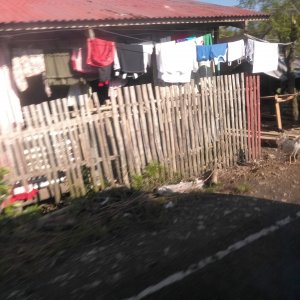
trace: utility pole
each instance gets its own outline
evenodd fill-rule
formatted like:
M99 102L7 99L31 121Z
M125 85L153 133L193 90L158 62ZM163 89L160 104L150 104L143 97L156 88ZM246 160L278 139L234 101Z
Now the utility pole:
M298 33L296 21L294 17L294 15L292 18L291 25L290 40L292 43L290 47L290 51L288 57L287 75L288 83L288 93L293 94L295 93L295 69L296 47L296 42L298 38ZM295 96L292 103L293 121L296 122L299 120L298 96Z

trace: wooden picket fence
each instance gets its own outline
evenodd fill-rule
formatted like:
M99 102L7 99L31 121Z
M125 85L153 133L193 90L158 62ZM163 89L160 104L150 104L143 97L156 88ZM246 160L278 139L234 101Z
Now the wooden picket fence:
M157 162L165 168L168 177L181 176L186 179L200 176L205 170L231 166L240 161L250 161L258 158L260 154L259 142L259 100L258 77L236 74L201 79L199 84L194 83L159 87L150 84L125 87L121 89L113 90L109 101L99 107L99 102L95 93L92 98L85 95L74 99L77 104L71 112L66 99L59 99L22 108L26 127L20 130L0 134L0 146L1 156L0 163L9 165L11 182L21 181L25 184L29 178L43 176L48 179L51 192L57 201L61 198L60 181L60 171L64 172L71 196L85 195L87 183L83 172L87 171L91 185L100 189L106 186L118 183L130 186L132 176L141 174L146 166L153 162Z

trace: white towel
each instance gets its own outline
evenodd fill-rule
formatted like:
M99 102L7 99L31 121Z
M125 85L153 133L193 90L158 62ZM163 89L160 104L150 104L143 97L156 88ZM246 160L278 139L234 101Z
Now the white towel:
M271 43L254 41L254 46L253 67L253 73L257 73L275 71L277 70L278 66L279 53L278 48L278 43Z
M228 45L228 56L227 60L230 65L232 61L239 60L245 56L245 44L243 39L233 42L229 42Z
M23 117L22 113L20 100L13 86L11 79L11 70L9 67L10 63L8 50L5 46L0 46L0 97L1 101L0 118L0 132L4 132L12 129L14 125L18 125L23 124Z
M156 53L158 74L158 78L166 82L174 82L172 83L181 82L190 82L191 77L191 73L194 68L194 63L196 59L196 52L195 43L192 41L186 41L178 43L173 41L169 42L156 44Z
M150 68L151 64L151 58L153 51L154 46L152 42L148 42L150 43L145 43L141 44L143 47L144 64L144 68L145 74L147 71L147 67L149 66Z

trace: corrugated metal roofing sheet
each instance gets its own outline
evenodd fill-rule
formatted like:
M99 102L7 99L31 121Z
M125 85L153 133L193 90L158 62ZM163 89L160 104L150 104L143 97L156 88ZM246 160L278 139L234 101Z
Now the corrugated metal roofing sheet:
M254 19L266 17L267 15L255 11L243 9L235 7L227 7L219 5L208 4L191 0L108 0L106 1L92 0L0 0L0 23L4 24L13 23L53 22L64 21L70 22L79 21L133 20L144 19L158 19L207 18L229 18Z

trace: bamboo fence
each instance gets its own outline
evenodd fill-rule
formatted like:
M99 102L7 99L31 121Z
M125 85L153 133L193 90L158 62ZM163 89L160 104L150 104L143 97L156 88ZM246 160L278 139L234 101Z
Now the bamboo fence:
M255 76L244 76L244 74L235 74L200 79L199 83L162 86L154 86L150 84L125 87L112 91L110 99L103 105L99 106L99 102L95 93L91 98L85 95L74 98L76 104L71 112L66 99L59 99L23 108L25 129L0 133L0 164L9 166L11 183L18 181L26 183L29 178L43 176L48 179L50 190L57 202L61 196L59 173L63 170L72 197L86 194L86 185L83 170L88 170L89 180L94 187L99 189L117 183L130 186L132 176L141 174L146 166L153 162L157 162L163 166L169 177L180 176L187 178L197 177L207 170L232 166L242 159L246 161L257 159L260 155L259 138L259 79Z

